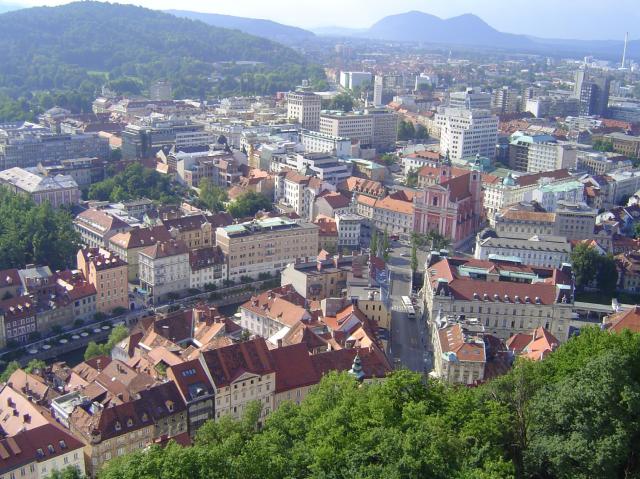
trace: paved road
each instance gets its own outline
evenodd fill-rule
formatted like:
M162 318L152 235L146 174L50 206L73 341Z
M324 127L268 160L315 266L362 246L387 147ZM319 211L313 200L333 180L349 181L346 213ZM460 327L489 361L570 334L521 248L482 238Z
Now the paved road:
M396 245L391 253L389 261L389 267L391 271L392 326L391 337L391 355L396 367L406 367L411 370L421 372L425 371L425 358L428 342L428 335L420 308L416 310L417 316L416 320L410 320L407 316L401 301L401 297L410 295L411 284L410 257L410 248ZM420 256L419 263L423 264L424 255ZM407 256L402 256L403 252Z

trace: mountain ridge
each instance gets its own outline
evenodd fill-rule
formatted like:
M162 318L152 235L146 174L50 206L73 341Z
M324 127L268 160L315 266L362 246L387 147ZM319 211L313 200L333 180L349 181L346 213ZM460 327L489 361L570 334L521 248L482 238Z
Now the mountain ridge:
M288 45L294 45L301 41L312 39L316 36L314 33L308 30L294 26L287 25L267 19L262 19L193 11L187 10L178 10L172 9L165 12L179 17L202 21L207 24L217 27L239 30L252 35L262 37Z

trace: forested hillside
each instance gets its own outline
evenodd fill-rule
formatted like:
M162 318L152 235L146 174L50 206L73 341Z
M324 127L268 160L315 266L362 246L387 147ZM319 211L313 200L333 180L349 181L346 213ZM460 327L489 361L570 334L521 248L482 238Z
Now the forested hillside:
M101 474L101 479L192 478L393 478L491 479L502 478L638 478L640 471L637 452L640 435L640 335L627 333L616 335L593 328L584 331L542 362L521 362L506 376L477 388L453 387L433 382L425 383L420 375L399 371L380 385L360 385L347 374L326 377L310 396L299 406L291 404L277 410L260 431L257 426L258 405L240 422L226 420L207 424L199 431L195 447L187 448L171 445L165 449L154 446L148 451L113 460Z
M321 74L319 69L310 69L299 54L283 45L238 31L215 27L199 22L135 6L86 1L55 7L37 7L0 14L0 114L0 119L24 118L34 114L34 110L46 108L53 103L76 110L89 108L90 102L105 82L124 93L135 94L145 90L154 79L168 79L172 81L176 96L202 98L215 94L252 93L263 94L291 88L302 79ZM247 65L234 62L261 62Z

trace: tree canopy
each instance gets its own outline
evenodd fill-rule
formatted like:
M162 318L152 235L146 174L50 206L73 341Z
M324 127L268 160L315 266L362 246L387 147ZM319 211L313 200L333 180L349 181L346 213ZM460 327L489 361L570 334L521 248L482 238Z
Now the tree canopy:
M85 350L84 357L85 361L95 357L105 355L109 356L114 346L129 335L129 331L127 327L123 325L118 325L112 329L107 342L104 344L98 344L93 341L89 342Z
M4 188L0 188L0 269L17 268L22 268L27 264L45 264L50 266L52 270L68 268L75 264L76 255L80 242L79 234L74 230L71 214L66 210L54 208L47 202L37 206L28 196L12 193Z
M579 243L573 250L571 254L571 262L575 277L576 287L579 291L590 285L598 286L600 291L607 295L611 296L616 290L618 275L614 258L610 255L601 255L592 247L586 243Z
M285 403L268 418L262 428L258 428L259 404L251 406L242 420L223 419L207 423L197 434L195 446L186 449L171 443L165 450L155 445L147 451L117 458L109 463L100 475L100 479L193 478L281 478L285 477L362 478L530 478L569 479L638 477L640 466L636 456L638 435L640 431L640 335L627 332L614 334L594 328L588 328L541 362L518 361L508 374L475 388L450 386L407 371L397 371L380 384L359 384L351 375L331 373L299 404Z
M178 97L204 98L222 94L270 94L292 88L305 78L317 83L325 78L322 68L308 64L300 54L278 43L237 31L212 26L199 22L135 6L101 2L75 2L63 6L31 8L0 14L0 43L4 46L0 52L0 120L32 119L44 110L56 105L70 109L74 112L89 111L92 100L105 84L120 94L136 95L145 90L154 80L165 79L172 82L174 94Z
M169 177L151 169L143 167L140 163L132 163L123 171L100 182L92 184L88 193L88 199L104 201L121 201L137 199L144 197L164 203L175 203L179 201L179 196Z
M272 207L272 201L263 194L252 191L248 191L231 202L227 206L227 212L231 214L234 218L246 218L254 215L261 210L270 211Z
M209 210L215 213L224 210L224 202L228 200L227 192L223 188L215 186L207 177L199 182L199 201Z

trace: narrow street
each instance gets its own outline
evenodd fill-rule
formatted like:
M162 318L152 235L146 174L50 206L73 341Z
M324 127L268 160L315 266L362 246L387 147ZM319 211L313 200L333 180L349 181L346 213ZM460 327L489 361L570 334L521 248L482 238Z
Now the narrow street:
M425 372L425 367L431 364L425 362L427 347L429 343L428 333L422 313L422 305L418 303L416 307L416 319L409 319L401 300L401 296L411 296L410 248L395 243L389 258L389 266L391 273L392 323L391 340L391 348L390 355L395 367L404 367L417 372ZM424 261L424 254L420 254L419 263Z

